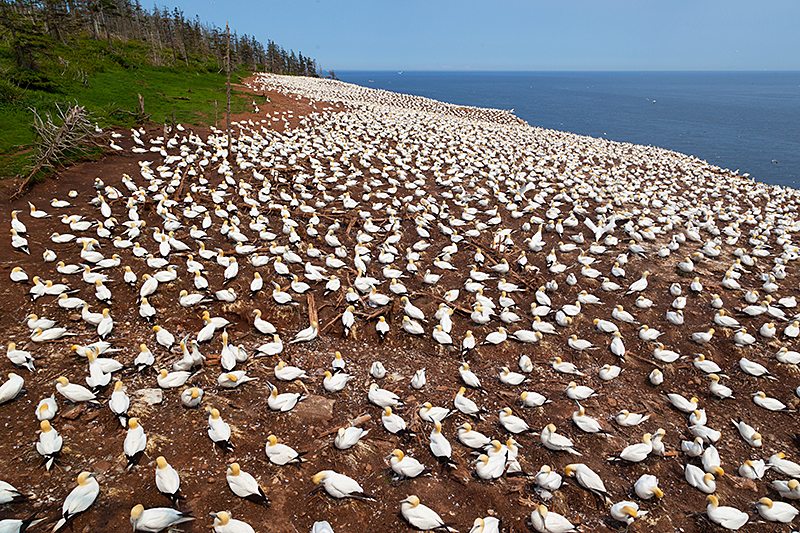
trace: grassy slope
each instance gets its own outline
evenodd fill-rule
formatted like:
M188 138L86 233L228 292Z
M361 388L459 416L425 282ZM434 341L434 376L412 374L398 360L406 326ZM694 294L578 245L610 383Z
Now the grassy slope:
M214 100L218 102L220 123L224 122L225 100L225 74L219 72L215 61L192 56L189 68L182 61L175 67L157 67L150 64L147 45L139 42L113 42L114 54L110 53L106 42L81 39L68 46L54 43L47 56L39 59L38 68L54 84L50 91L26 89L16 101L0 100L0 179L23 174L36 138L31 125L31 107L36 108L41 115L55 112L55 104L78 103L87 107L95 120L101 127L130 127L136 124L134 114L138 109L138 93L144 97L145 111L154 123L171 122L173 110L177 122L197 125L214 123ZM245 111L250 100L233 96L231 102L233 114ZM0 45L0 67L11 69L8 49ZM233 72L231 81L235 83L250 72ZM163 57L171 61L171 51L165 49Z

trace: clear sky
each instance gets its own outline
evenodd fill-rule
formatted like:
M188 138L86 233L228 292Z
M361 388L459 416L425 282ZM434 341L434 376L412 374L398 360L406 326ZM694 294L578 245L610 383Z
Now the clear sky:
M156 2L159 6L180 7L189 18L199 15L201 20L223 27L228 21L233 31L254 36L263 43L269 39L283 47L316 59L323 70L759 70L800 70L800 0L662 0L658 1L632 0L398 0L169 0Z

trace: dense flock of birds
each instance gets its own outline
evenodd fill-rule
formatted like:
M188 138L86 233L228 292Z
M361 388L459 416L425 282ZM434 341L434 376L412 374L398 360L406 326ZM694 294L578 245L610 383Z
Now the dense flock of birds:
M793 263L800 255L792 236L800 229L797 191L757 183L679 153L529 127L507 112L462 107L335 82L264 74L254 77L252 89L312 99L313 110L290 128L291 112L235 123L232 147L218 129L203 138L180 127L161 138L131 129L132 151L140 155L139 174L96 178L92 197L70 193L10 215L11 246L18 253L43 258L34 268L12 268L11 279L33 299L25 321L31 333L8 339L7 357L15 367L0 388L0 410L12 410L26 380L35 380L41 343L60 343L79 357L34 412L41 429L35 447L47 470L59 461L58 411L66 404L103 404L125 429L124 452L128 469L135 468L147 446L147 419L127 416L131 401L125 386L136 377L179 397L184 407L208 412L208 437L225 452L236 453L229 426L192 377L208 356L221 366L217 390L261 387L270 411L287 413L305 399L309 388L344 401L341 390L352 389L374 406L381 431L398 446L385 460L396 479L411 479L466 467L480 483L515 475L529 478L537 503L528 520L536 532L563 533L576 530L576 518L551 511L565 477L596 496L607 516L625 526L644 516L670 512L653 502L671 497L645 468L660 456L677 455L687 483L707 500L706 519L727 529L738 529L752 520L791 523L798 513L800 466L758 419L717 419L703 407L748 402L789 426L796 425L794 380L800 354L793 349L800 331ZM416 337L453 377L452 406L423 402L417 411L403 411L404 394L424 395L431 387L421 367L405 385L390 387L393 370L387 360L357 369L338 351L325 371L288 364L296 345L308 346L341 335L375 342ZM649 414L636 413L635 398L619 396L610 412L602 388L625 372L640 372L645 363L648 394L686 419L674 454ZM160 531L196 518L180 511L180 477L165 457L156 458L155 483L173 507L133 507L129 516L134 531ZM413 529L455 531L443 518L445 501L426 501L413 494L394 505ZM761 498L749 510L721 505L715 490L724 466L754 481ZM52 530L57 531L80 513L89 513L101 489L92 471L81 471ZM357 479L364 473L320 470L308 480L334 498L381 499L365 492ZM643 435L608 458L605 479L584 462L596 443L620 438L618 429L641 426ZM225 477L234 495L269 506L267 494L254 476L231 462ZM281 467L304 461L301 445L270 434L264 441L267 460ZM239 301L252 308L252 336L238 346L228 340L229 309ZM269 321L282 308L307 306L308 324L280 331ZM643 464L645 473L625 491L606 489L616 471L631 463ZM253 527L221 510L212 514L216 533L252 533ZM193 324L200 308L203 321L183 338L162 323L176 308ZM335 448L349 450L371 431L355 425L337 430ZM573 416L532 428L528 421L545 419L553 401L574 404ZM0 520L1 532L20 532L45 518ZM475 517L473 533L501 531L499 517ZM24 491L0 480L0 505L25 497ZM741 440L747 444L748 456L720 455L719 444ZM518 357L519 371L486 359L493 350ZM249 373L265 364L274 364L274 380L255 381ZM669 381L681 363L702 383ZM532 467L525 454L541 445L548 464ZM566 435L571 423L591 440L583 448ZM150 341L131 347L130 331L150 331ZM453 446L474 451L475 460L461 465ZM121 292L137 300L133 309L115 305ZM721 354L737 354L738 364L721 368ZM556 393L551 382L561 378L570 384ZM407 438L416 427L424 428L421 441ZM324 304L327 323L321 325L316 311ZM47 227L45 234L32 235L27 226ZM318 522L313 531L331 531L329 524Z

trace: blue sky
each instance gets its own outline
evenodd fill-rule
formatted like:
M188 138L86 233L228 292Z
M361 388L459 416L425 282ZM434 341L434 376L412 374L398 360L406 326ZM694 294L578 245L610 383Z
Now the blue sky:
M180 7L189 18L197 14L202 20L223 27L227 20L238 33L252 35L262 42L270 39L284 47L316 59L323 70L767 70L800 70L800 0L727 1L681 0L642 1L604 0L517 0L403 1L363 0L237 0L172 0L156 2L161 6Z

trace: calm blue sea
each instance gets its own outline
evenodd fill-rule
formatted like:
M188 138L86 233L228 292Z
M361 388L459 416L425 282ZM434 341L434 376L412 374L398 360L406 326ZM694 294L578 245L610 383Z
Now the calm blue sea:
M457 104L514 110L515 114L531 125L620 141L660 147L696 156L718 166L745 173L762 182L800 187L800 72L438 72L336 71L341 80L359 85L426 97Z

